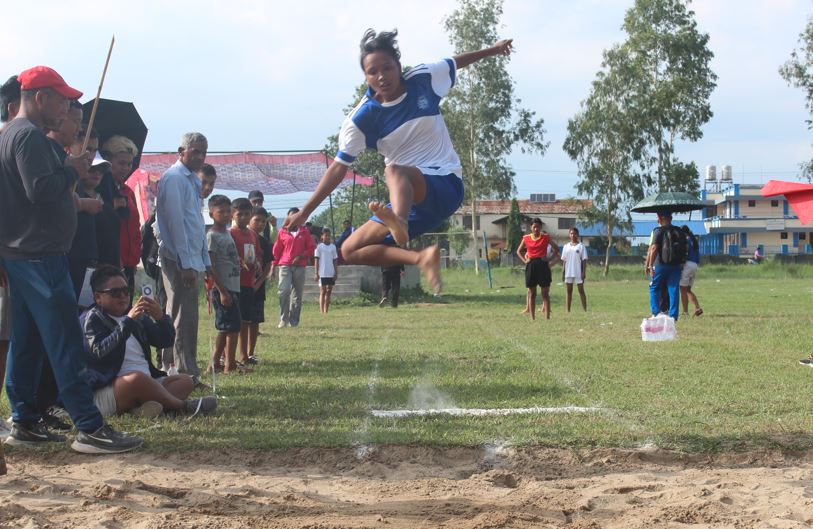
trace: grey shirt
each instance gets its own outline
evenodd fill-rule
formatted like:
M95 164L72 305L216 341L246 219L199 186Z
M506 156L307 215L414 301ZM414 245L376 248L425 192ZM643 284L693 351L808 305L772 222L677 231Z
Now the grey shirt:
M219 232L211 230L206 234L207 250L213 254L212 265L213 271L217 278L229 292L240 292L240 262L235 243L229 232Z
M74 169L62 165L43 131L28 119L19 118L10 122L0 135L0 256L9 259L27 259L64 254L69 250L76 230L77 218L73 195L74 183L78 176Z

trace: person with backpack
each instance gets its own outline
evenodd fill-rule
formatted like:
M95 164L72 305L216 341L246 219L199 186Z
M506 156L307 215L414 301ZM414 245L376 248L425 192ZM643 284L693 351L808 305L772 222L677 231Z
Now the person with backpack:
M679 287L683 263L686 259L686 238L682 231L671 224L672 216L670 212L663 211L658 213L658 227L653 231L652 240L646 259L646 273L650 280L650 306L653 316L660 313L662 290L665 284L668 291L669 303L669 309L668 314L677 322L679 314L680 292Z
M683 265L680 282L681 302L684 316L688 316L688 304L690 300L695 308L693 315L698 316L702 315L703 311L696 296L692 290L696 277L699 264L700 253L699 252L699 242L697 237L691 230L688 225L684 225L681 229L686 238L687 246L687 251L685 264Z

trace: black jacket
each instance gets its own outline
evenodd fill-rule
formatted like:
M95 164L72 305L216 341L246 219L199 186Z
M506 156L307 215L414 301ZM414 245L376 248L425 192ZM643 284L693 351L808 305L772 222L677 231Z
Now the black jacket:
M130 336L134 336L141 346L153 379L167 374L156 368L151 360L150 347L163 348L171 347L174 343L175 331L170 317L166 315L159 321L155 322L147 316L142 316L134 320L128 317L119 323L94 304L82 317L82 326L84 331L87 366L85 373L85 379L93 390L109 385L114 381L120 370L125 357L126 343Z

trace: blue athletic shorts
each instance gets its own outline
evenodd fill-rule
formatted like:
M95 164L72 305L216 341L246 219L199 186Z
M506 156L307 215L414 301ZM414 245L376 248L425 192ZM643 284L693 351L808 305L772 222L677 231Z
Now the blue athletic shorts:
M464 188L462 180L456 175L452 173L447 175L424 175L426 183L426 196L423 202L413 205L409 212L408 229L410 239L431 231L454 213L462 203L464 195ZM389 234L383 239L385 244L395 244L391 234ZM371 220L383 224L379 218L372 216ZM391 209L391 203L386 206Z

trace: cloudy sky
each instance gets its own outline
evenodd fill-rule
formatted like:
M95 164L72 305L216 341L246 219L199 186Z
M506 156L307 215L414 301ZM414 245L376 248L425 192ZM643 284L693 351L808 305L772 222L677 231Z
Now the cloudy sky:
M442 18L455 8L455 0L380 1L376 2L311 0L296 2L178 0L137 2L77 0L71 2L40 0L14 3L14 9L5 8L0 36L0 75L7 76L39 63L52 66L88 97L95 93L111 34L117 38L103 96L135 102L150 130L146 150L174 150L183 131L199 130L209 137L211 151L317 149L338 129L354 89L363 79L358 63L358 42L365 28L398 28L404 64L430 61L454 53L442 26ZM813 6L804 0L696 0L692 4L700 30L709 33L719 85L712 97L713 118L699 143L679 146L679 156L700 166L732 164L736 181L761 182L769 178L794 179L799 163L813 155L802 91L787 86L776 72L795 46ZM574 195L575 167L562 150L567 121L578 109L601 62L601 51L624 39L620 27L631 0L505 0L502 35L515 38L516 53L508 66L523 104L545 119L550 148L544 157L512 156L520 199L534 192L556 193L560 197ZM301 195L273 198L276 211L302 202Z

